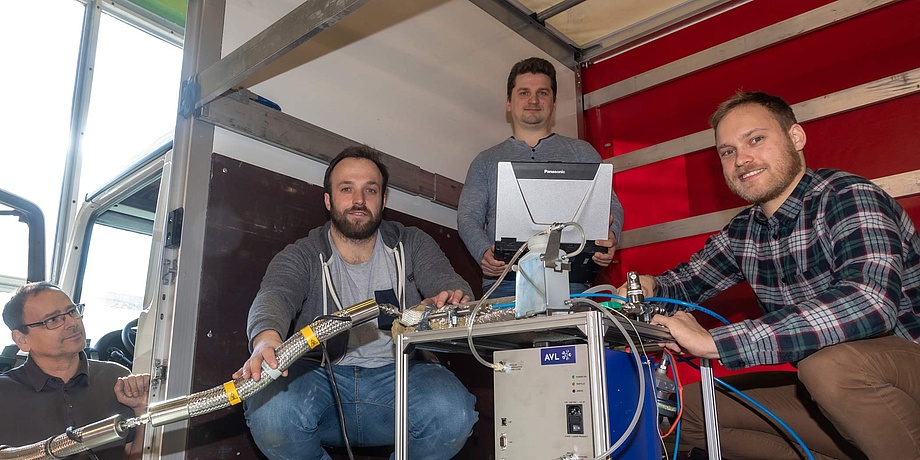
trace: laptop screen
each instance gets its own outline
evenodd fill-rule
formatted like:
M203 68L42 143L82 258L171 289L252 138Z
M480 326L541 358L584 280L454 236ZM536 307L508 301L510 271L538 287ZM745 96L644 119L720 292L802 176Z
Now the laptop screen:
M608 238L612 182L612 165L599 163L525 162L498 162L496 220L496 241L524 243L536 234L544 230L554 223L576 222L584 229L586 241L591 242ZM562 233L562 244L580 244L582 236L577 228L569 226Z

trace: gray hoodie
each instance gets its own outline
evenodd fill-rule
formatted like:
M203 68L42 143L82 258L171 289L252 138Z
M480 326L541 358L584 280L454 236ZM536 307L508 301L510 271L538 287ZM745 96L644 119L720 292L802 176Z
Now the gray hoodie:
M308 236L288 245L273 258L268 267L249 313L247 329L250 345L253 338L265 330L273 330L288 338L290 331L299 330L314 321L317 316L331 313L338 310L335 289L327 268L333 253L327 236L330 227L328 223L309 232ZM417 305L424 299L444 291L459 289L472 298L472 291L468 283L456 273L434 239L418 228L405 226L397 222L383 220L378 230L386 246L386 251L398 260L397 267L404 267L398 280L397 293L403 308ZM328 350L333 359L339 358L347 341L347 333L329 341ZM341 305L345 309L351 305Z

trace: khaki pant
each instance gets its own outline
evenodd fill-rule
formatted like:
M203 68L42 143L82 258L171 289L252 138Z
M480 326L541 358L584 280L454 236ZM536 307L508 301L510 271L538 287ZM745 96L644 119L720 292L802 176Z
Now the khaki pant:
M822 349L798 363L798 372L761 372L728 377L724 380L767 408L790 426L809 448L816 459L835 459L866 458L882 460L920 459L920 345L894 335L840 344ZM770 418L759 413L746 402L726 390L717 391L717 406L722 456L731 459L801 459L808 458L799 452L798 444ZM706 443L700 385L696 383L685 387L680 445L706 448Z

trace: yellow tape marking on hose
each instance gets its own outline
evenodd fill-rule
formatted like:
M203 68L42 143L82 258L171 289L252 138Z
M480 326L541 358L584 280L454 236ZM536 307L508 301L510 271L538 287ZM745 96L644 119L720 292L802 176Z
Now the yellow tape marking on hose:
M307 326L300 331L306 340L308 345L311 349L317 347L320 343L311 327Z
M233 381L229 381L223 385L226 395L231 406L238 404L243 401L242 400Z

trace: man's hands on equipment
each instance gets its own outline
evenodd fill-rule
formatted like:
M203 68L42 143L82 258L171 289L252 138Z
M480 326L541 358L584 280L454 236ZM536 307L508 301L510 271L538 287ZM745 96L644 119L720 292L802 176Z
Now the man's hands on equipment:
M123 377L119 377L114 386L114 392L118 402L132 409L137 417L144 414L147 410L148 396L150 385L150 374L134 374Z
M481 263L481 267L484 275L490 277L499 277L504 270L506 265L505 261L497 260L494 255L494 244L484 253Z
M654 315L650 323L666 327L677 343L664 343L660 345L675 352L684 352L701 358L720 359L719 353L712 335L696 321L694 317L688 313L681 311L676 311L673 316Z
M433 304L439 308L447 304L455 304L467 302L471 300L469 296L465 295L459 288L458 290L448 291L442 291L437 295L423 300L422 304Z
M608 228L608 239L604 240L595 240L596 245L607 248L606 252L595 252L592 257L592 259L599 267L607 267L612 262L614 254L617 248L617 240L612 229ZM609 220L609 224L612 225L614 218L612 214Z
M595 240L596 245L607 248L606 252L595 252L592 257L592 259L598 266L607 267L612 262L614 254L617 248L617 241L615 236L611 230L608 230L610 236L605 240Z
M657 285L656 281L653 277L644 275L640 275L639 280L642 287L644 297L647 298L654 297L656 293ZM617 289L617 295L623 297L627 297L627 287L625 283Z
M675 352L686 353L703 358L716 359L720 357L713 338L709 332L699 324L691 314L678 310L673 316L655 315L651 318L650 323L667 327L675 342L663 343L659 345ZM657 283L653 277L640 274L639 279L645 299L655 297L657 289ZM617 289L617 295L627 298L627 288L625 283Z
M273 369L277 369L278 363L275 353L275 349L283 343L281 336L275 331L269 329L258 334L253 341L253 351L250 358L246 361L242 367L232 375L232 379L243 378L252 378L255 382L261 379L262 368L261 368L263 360ZM286 369L281 375L285 378L288 374L288 372Z

